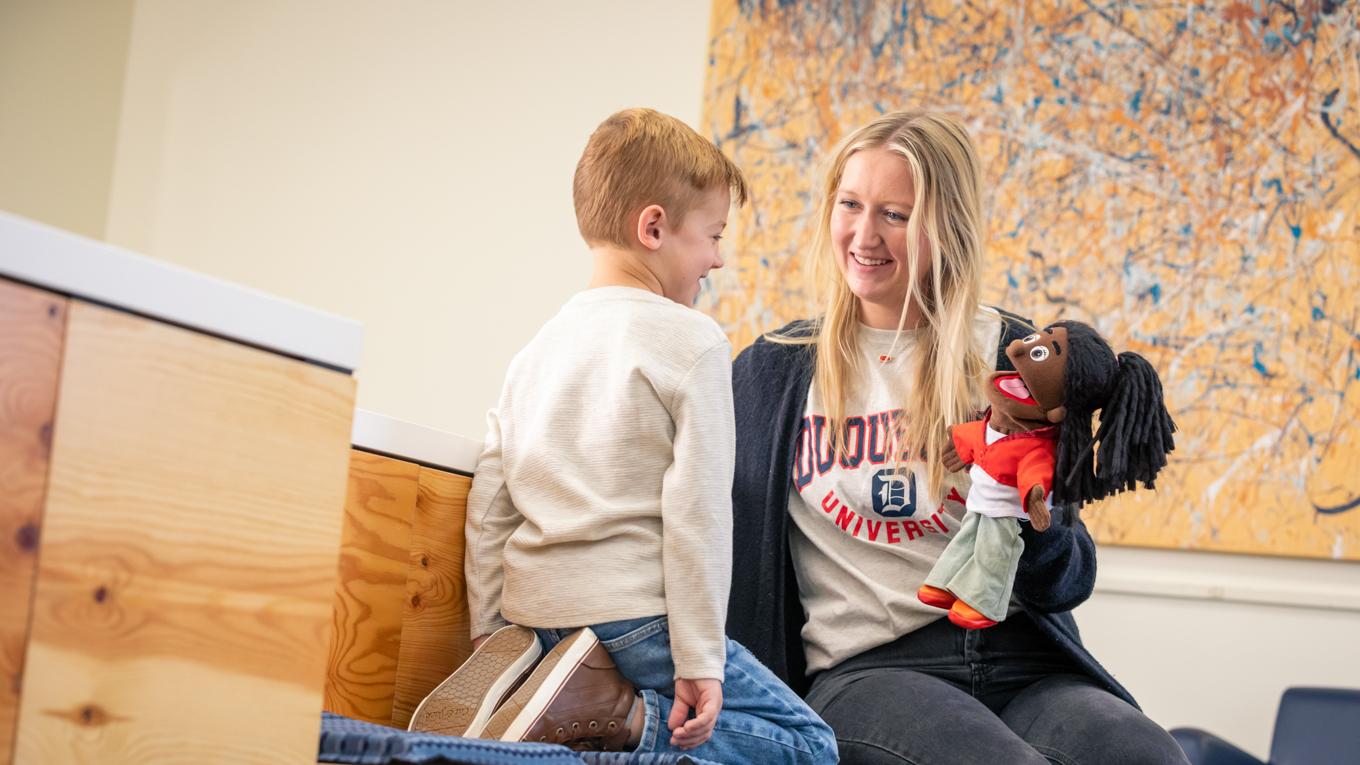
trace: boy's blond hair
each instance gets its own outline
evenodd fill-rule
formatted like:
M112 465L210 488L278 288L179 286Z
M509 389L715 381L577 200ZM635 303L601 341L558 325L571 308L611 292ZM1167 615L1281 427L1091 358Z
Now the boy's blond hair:
M636 219L640 211L651 204L662 206L673 225L679 225L690 211L700 203L703 194L719 188L730 188L738 205L744 204L748 195L747 185L738 167L713 144L680 120L652 109L636 108L619 111L604 121L591 136L577 166L573 184L573 198L579 230L586 242L592 246L606 244L629 247L636 243Z

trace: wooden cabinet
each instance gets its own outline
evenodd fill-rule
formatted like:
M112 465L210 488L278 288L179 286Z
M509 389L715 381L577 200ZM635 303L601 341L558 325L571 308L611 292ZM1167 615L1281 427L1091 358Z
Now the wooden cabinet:
M0 661L8 676L0 689L0 763L274 763L314 761L325 680L348 466L355 380L345 372L129 313L0 281L0 532L8 549L0 559Z
M0 763L10 762L15 744L24 659L32 608L33 585L36 572L67 307L67 300L55 295L0 280Z
M469 620L463 573L463 531L470 477L356 449L350 457L349 484L341 546L340 578L337 586L325 697L326 709L349 717L404 728L421 699L470 655Z

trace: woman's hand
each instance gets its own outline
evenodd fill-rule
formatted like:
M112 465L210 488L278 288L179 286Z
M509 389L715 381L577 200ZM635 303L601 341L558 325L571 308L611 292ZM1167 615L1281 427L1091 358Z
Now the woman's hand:
M942 455L942 461L945 468L951 472L958 472L964 469L967 465L958 454L952 438L947 443L946 448Z
M675 681L674 701L667 725L672 732L671 745L684 749L690 749L707 741L711 736L723 699L722 684L719 680L706 678L696 679L681 678ZM695 715L693 719L687 719L692 708Z

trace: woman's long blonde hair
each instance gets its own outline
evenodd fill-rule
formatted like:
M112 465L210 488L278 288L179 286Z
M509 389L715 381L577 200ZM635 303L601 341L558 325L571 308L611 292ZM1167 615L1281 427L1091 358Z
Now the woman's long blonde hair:
M884 149L900 155L910 168L915 186L915 203L905 230L910 289L899 320L899 332L904 328L909 308L914 302L921 315L916 344L915 378L909 392L899 396L905 416L897 420L898 463L918 457L925 459L930 496L940 497L946 474L941 461L951 425L971 419L981 398L983 377L990 368L975 345L974 326L980 307L984 224L980 195L981 168L970 138L959 123L947 116L922 110L885 114L842 139L827 170L811 254L815 300L825 308L813 335L773 335L774 342L817 345L814 383L824 404L834 447L839 454L844 448L843 428L845 396L863 370L864 356L859 347L859 300L851 291L838 265L829 228L845 166L850 155L865 149ZM924 280L917 272L922 234L929 247L930 269Z

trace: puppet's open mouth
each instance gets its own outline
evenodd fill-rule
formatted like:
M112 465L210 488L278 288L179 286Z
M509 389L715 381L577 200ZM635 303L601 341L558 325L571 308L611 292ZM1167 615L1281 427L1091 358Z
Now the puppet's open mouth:
M1033 398L1023 380L1018 373L999 376L995 379L994 384L998 391L1003 395L1020 403L1028 405L1034 405L1038 402Z

